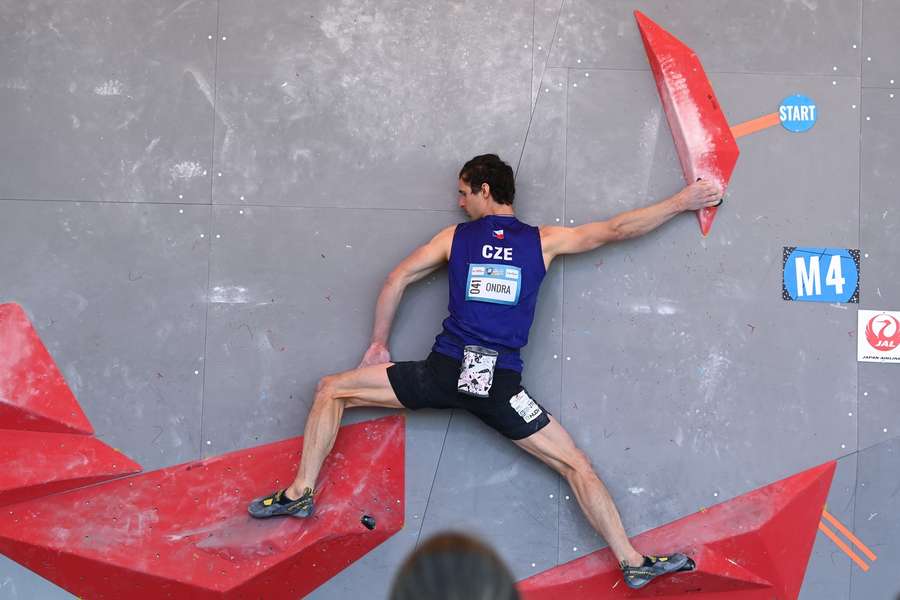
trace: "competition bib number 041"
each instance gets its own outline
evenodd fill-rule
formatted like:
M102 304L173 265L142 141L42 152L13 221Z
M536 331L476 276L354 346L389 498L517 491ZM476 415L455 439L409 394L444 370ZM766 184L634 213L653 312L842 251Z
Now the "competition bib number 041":
M470 300L509 305L514 305L518 303L521 285L521 271L519 267L491 264L469 264L466 293L466 300Z

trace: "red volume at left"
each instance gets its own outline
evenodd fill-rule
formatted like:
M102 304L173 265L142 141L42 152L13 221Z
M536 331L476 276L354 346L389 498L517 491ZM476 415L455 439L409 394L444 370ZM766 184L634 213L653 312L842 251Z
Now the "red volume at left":
M95 600L223 599L298 598L307 594L400 530L404 521L404 419L399 415L343 427L320 475L315 514L305 519L284 517L262 520L251 519L246 508L251 499L291 482L297 467L302 440L295 438L138 475L5 507L0 513L0 552L79 597Z
M13 303L0 305L0 428L62 433L94 434L93 429L56 365L21 306Z
M21 502L138 472L142 466L93 436L93 429L53 359L21 306L12 303L0 305L0 466L0 506Z

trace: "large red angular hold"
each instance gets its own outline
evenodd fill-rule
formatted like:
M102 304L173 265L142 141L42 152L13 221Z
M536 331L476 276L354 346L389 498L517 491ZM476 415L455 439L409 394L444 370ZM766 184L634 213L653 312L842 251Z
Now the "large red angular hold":
M662 552L683 552L694 558L696 570L677 573L655 580L640 590L632 590L626 586L615 558L607 548L529 578L519 583L519 589L527 600L663 597L672 600L701 600L706 597L733 600L794 600L799 593L837 462L829 462L640 535L631 541L637 550L645 553Z
M21 502L139 472L142 466L94 437L77 434L59 434L13 430L0 430L0 486L0 506Z
M0 552L78 596L95 600L223 599L296 598L305 595L401 529L404 521L404 422L402 416L394 416L343 427L321 474L314 515L304 520L287 516L255 521L247 513L247 504L254 498L290 483L297 468L301 437L121 479L27 503L6 507L0 513ZM366 515L375 519L371 530L360 521Z
M635 11L635 16L685 177L687 184L700 178L717 182L725 191L739 154L737 144L700 61L690 48L639 11ZM712 207L699 210L698 215L702 234L707 236L718 208Z
M21 306L13 303L0 304L0 428L65 433L93 434L93 429L56 365Z

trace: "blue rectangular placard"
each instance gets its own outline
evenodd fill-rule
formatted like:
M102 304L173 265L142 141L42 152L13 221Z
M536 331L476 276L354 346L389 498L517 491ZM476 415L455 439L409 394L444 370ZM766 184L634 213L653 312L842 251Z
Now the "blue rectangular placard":
M789 301L806 301L836 303L859 303L859 291L860 255L857 249L809 247L783 247L783 299Z

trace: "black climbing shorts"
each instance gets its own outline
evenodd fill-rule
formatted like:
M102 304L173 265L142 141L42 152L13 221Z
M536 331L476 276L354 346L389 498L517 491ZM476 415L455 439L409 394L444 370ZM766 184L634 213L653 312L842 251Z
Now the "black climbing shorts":
M521 384L521 373L506 369L496 369L488 398L477 398L458 392L457 387L460 369L460 361L433 351L426 360L395 363L386 370L395 395L404 406L412 410L425 408L448 409L456 408L466 410L509 439L518 440L529 436L549 424L548 412L529 396Z

